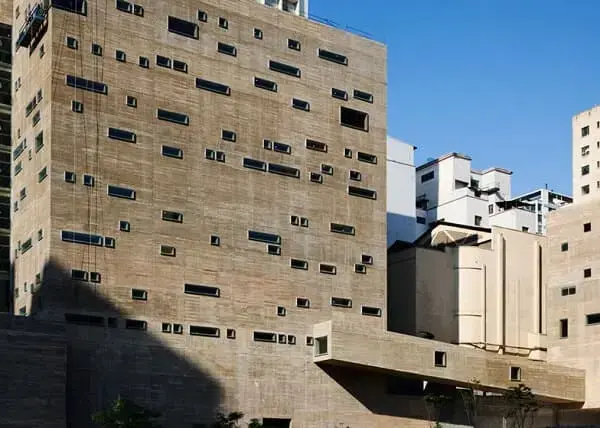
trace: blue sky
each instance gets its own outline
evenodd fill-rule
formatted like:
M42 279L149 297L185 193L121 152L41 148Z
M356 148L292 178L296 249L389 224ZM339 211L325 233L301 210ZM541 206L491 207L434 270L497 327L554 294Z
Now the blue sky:
M571 193L571 119L573 115L600 103L600 0L309 0L310 13L368 32L388 46L388 133L417 146L417 163L453 151L469 154L473 159L473 168L483 169L492 165L513 170L513 195L546 185L557 191Z

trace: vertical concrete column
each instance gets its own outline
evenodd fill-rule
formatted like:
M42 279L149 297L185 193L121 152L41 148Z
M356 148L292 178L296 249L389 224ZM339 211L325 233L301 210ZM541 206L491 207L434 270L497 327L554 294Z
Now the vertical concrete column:
M498 340L501 346L498 353L504 353L504 348L506 339L505 330L505 311L506 289L506 259L505 255L506 249L506 243L503 234L499 234L497 241L497 274L498 294L497 299L498 311L497 332Z
M482 298L481 307L481 335L480 340L483 344L484 349L488 348L487 347L487 266L484 264L481 270L482 281L481 279L482 289L481 294Z

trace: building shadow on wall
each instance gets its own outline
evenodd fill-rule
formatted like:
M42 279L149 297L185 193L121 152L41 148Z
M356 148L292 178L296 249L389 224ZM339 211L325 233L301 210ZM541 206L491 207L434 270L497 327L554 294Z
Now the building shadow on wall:
M30 311L31 317L49 322L64 323L66 328L67 355L66 408L67 428L92 427L91 415L99 410L105 409L118 397L127 398L144 407L162 414L160 422L163 427L197 426L202 427L213 420L222 403L223 391L217 380L203 369L184 356L186 330L176 335L171 324L171 333L162 333L162 322L148 322L147 329L142 328L145 324L126 320L146 321L139 317L128 316L103 296L102 283L74 280L71 273L51 260L42 271L42 284L34 286Z

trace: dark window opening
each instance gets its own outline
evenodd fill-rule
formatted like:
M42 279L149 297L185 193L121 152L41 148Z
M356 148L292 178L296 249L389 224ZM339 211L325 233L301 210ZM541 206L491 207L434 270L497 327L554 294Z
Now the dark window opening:
M106 94L108 93L108 88L106 84L85 79L78 77L67 75L66 80L67 85L73 87L97 93Z
M297 67L289 65L280 62L269 60L269 66L270 70L274 71L299 78L301 77L301 70Z
M302 100L295 98L293 98L292 103L293 108L309 112L310 110L310 103L307 101Z
M583 231L585 232L589 232L592 230L592 226L591 223L585 223L583 226Z
M224 84L219 83L198 78L196 78L196 88L202 89L213 92L229 96L231 92L230 87Z
M435 351L434 354L434 365L437 367L446 367L447 363L446 358L447 360L446 352L439 351Z
M355 227L350 225L339 224L335 223L330 223L330 231L332 232L344 234L349 235L355 235Z
M195 336L214 337L216 338L220 336L220 329L215 327L201 326L195 326L191 325L189 328L189 334Z
M156 55L156 64L159 66L167 68L171 68L171 59L167 57L160 55Z
M197 13L197 19L202 22L207 22L208 18L208 14L206 12L202 10L198 10Z
M341 125L360 130L367 132L369 131L369 117L368 113L348 108L342 106L340 112L340 121Z
M347 101L348 97L348 93L344 90L335 88L332 88L332 97L346 101Z
M246 168L258 170L262 171L266 171L266 164L265 162L249 158L244 158L243 161L243 166Z
M173 69L180 72L187 73L188 71L188 67L187 63L184 62L179 60L173 60Z
M147 322L145 321L129 319L125 319L125 328L127 329L140 330L144 331L147 330Z
M370 103L373 103L373 95L369 93L355 89L353 93L353 97L356 99Z
M183 221L183 213L171 211L163 210L162 213L162 220L172 222L178 223L182 223Z
M268 244L281 245L281 237L278 235L261 232L253 231L248 231L248 239L252 241L267 243Z
M268 172L295 178L300 178L300 172L297 168L271 163L269 163L268 168Z
M348 186L348 194L352 196L355 196L374 200L377 199L377 192L373 190L367 189L352 186Z
M190 284L185 284L184 289L184 294L199 295L213 297L220 297L220 288L216 287L204 285Z
M131 297L134 301L135 300L147 301L148 295L147 291L146 290L138 289L132 289L131 292Z
M162 146L162 150L161 152L163 156L168 157L180 159L184 158L183 157L183 150L179 148L170 146L166 146L164 145Z
M255 341L266 342L270 342L274 343L277 341L277 337L276 333L269 332L255 331L253 333L253 340Z
M107 134L109 138L123 141L135 143L136 141L136 134L133 132L120 129L116 128L108 128L108 134Z
M307 139L306 142L306 148L311 150L318 151L326 153L328 151L328 147L326 143L323 143L315 140Z
M198 39L199 35L199 28L197 24L175 17L169 16L168 19L168 31L182 36L191 38Z
M349 308L353 307L352 306L352 300L347 298L333 297L331 299L331 306Z
M136 193L134 190L122 187L112 185L108 185L107 188L107 194L110 196L127 199L135 200L136 198Z
M306 298L297 298L296 301L296 306L300 308L310 308L310 300Z
M560 338L567 338L568 336L568 319L561 319L560 322Z
M322 59L343 65L348 65L348 59L346 56L330 51L323 49L319 49L318 54L318 56Z
M291 259L290 262L290 267L296 269L307 270L308 268L308 262L305 260L295 259Z
M188 115L180 113L165 110L158 108L157 111L157 119L166 121L183 125L189 125L189 119Z
M218 43L218 52L221 53L235 57L237 56L237 48L234 46L227 44L219 42Z
M221 136L222 134L222 139L226 141L235 142L236 140L236 134L234 131L226 130L222 130Z
M293 50L300 51L301 51L301 44L299 41L291 39L288 39L288 48Z
M585 269L584 270L584 278L590 278L592 276L592 272L591 268L587 268Z

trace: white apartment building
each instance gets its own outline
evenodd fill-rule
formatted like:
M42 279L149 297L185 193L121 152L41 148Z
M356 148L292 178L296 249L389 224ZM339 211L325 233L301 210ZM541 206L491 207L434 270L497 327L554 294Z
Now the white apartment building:
M481 171L471 169L471 157L462 154L450 153L416 168L416 218L417 226L416 235L420 236L431 224L440 221L468 226L486 227L497 226L531 233L546 234L546 220L548 213L572 202L572 197L546 189L539 189L517 197L511 197L511 171L503 168L491 168Z
M297 15L307 17L308 15L308 0L257 0L258 3L281 10L293 13Z
M414 155L415 147L397 139L388 136L387 141L387 230L387 241L388 247L398 240L409 242L413 242L416 237L416 221L415 194L415 172Z

